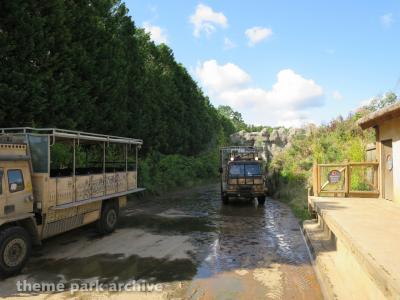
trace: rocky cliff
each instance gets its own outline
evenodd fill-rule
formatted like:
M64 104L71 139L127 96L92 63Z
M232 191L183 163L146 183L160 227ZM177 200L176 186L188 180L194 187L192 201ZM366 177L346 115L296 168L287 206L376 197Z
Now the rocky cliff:
M238 145L242 145L259 147L264 149L264 157L267 161L271 161L272 157L283 150L291 145L291 141L296 134L302 133L305 129L291 128L289 129L282 127L278 128L272 129L265 128L259 132L246 132L243 130L233 134L230 137L232 144Z

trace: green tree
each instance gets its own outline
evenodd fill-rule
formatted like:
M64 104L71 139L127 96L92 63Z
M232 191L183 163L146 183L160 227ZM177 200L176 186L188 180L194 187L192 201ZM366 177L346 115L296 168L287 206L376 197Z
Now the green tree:
M384 96L375 97L371 100L369 104L364 107L369 110L374 111L381 109L385 107L393 104L397 102L399 100L398 99L397 95L393 92L389 92L383 95Z
M195 166L194 174L204 174L204 169L210 170L211 163L216 163L215 156L218 146L228 141L229 134L234 133L234 125L230 119L222 115L214 108L184 67L175 60L173 52L167 45L155 45L144 30L136 27L125 5L119 0L44 1L34 0L0 1L0 127L27 126L46 126L136 137L144 139L142 154L152 158L165 155L175 155L156 162L173 168L164 174L174 175L174 164L183 170L188 161ZM157 164L149 164L147 169L152 172L148 178L157 177ZM235 113L235 121L241 120L240 114ZM59 151L61 162L63 151Z
M238 112L233 110L230 106L226 105L222 105L218 107L218 112L222 115L231 120L234 125L236 130L238 131L243 130L247 130L247 126L245 122L243 120L241 113Z

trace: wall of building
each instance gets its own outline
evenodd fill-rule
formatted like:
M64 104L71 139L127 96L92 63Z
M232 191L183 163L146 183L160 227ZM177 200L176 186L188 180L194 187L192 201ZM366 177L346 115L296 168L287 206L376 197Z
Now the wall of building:
M379 141L382 141L392 139L393 163L393 195L394 201L400 203L400 118L385 121L379 125ZM381 155L380 166L382 166L382 157ZM381 149L380 153L382 153L382 145L380 145ZM380 174L383 172L382 168ZM380 186L382 187L382 183Z

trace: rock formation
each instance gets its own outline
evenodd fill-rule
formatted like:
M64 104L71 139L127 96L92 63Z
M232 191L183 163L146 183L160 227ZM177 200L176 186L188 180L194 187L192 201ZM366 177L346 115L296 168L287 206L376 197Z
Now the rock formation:
M305 129L292 128L288 129L283 127L279 127L271 130L265 128L259 132L246 132L243 130L233 134L230 137L232 144L238 145L249 146L253 146L263 148L264 155L264 159L271 160L273 156L280 152L291 145L291 141L296 134L303 133Z

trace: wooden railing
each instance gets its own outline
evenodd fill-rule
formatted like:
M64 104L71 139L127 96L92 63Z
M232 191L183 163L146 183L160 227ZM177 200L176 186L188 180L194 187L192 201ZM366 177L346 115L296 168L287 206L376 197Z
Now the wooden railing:
M351 162L353 163L331 164L317 164L313 166L313 185L312 194L316 196L347 197L379 197L379 185L378 174L379 162Z

